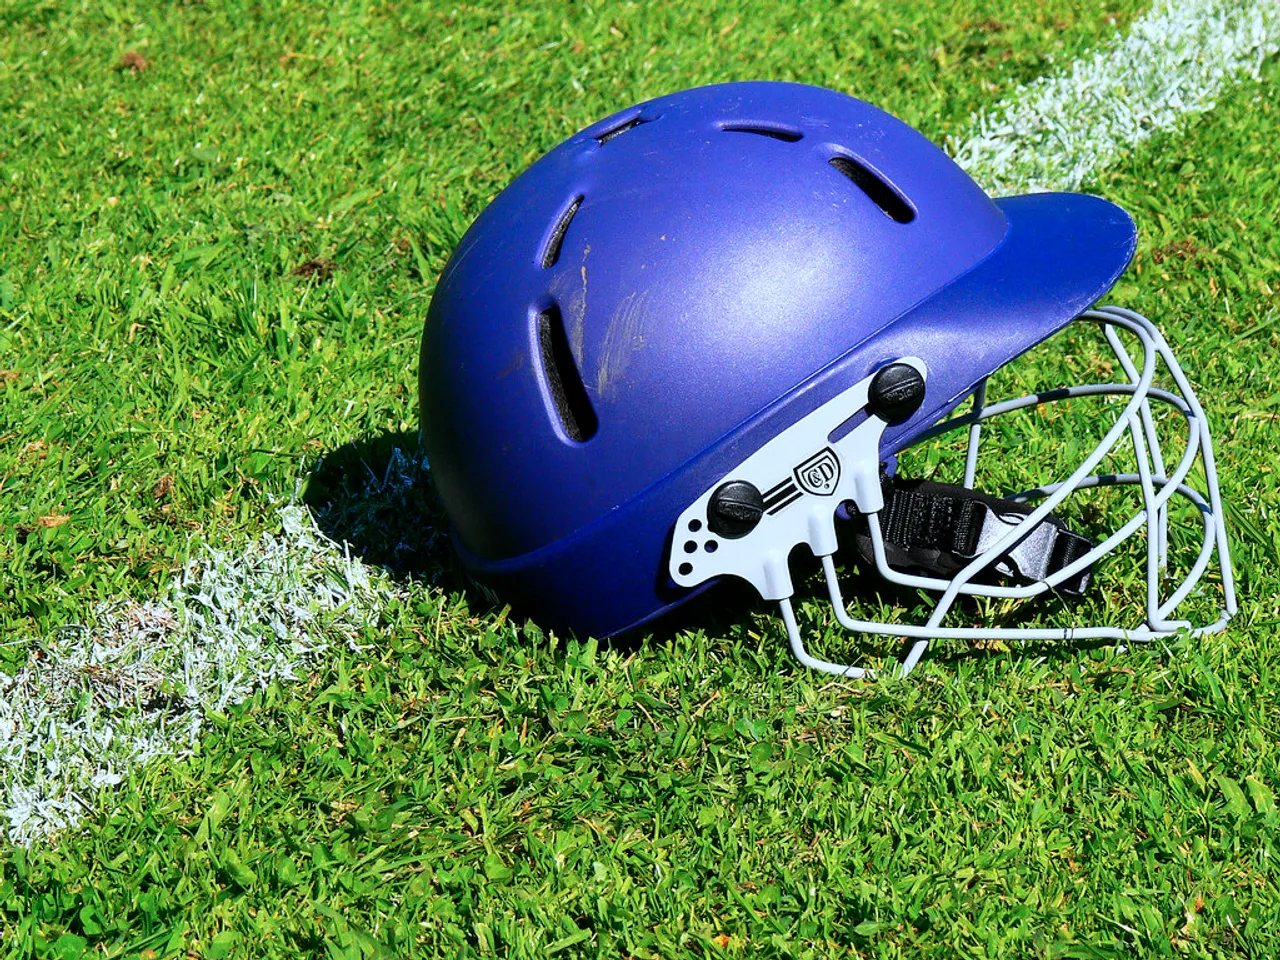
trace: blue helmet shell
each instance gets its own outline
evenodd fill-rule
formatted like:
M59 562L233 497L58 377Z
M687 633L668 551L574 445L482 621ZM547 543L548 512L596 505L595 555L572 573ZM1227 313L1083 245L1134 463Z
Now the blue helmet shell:
M439 279L426 322L419 370L424 443L462 560L472 574L543 624L605 637L638 626L692 595L669 581L666 563L674 520L703 490L773 436L886 363L907 355L923 358L931 372L924 404L910 420L885 431L882 454L887 460L968 395L979 381L1067 324L1110 288L1133 256L1136 229L1126 213L1107 201L1079 194L1042 194L992 200L939 148L904 123L864 102L830 90L788 83L746 82L697 88L652 100L599 122L552 149L497 196L465 234Z

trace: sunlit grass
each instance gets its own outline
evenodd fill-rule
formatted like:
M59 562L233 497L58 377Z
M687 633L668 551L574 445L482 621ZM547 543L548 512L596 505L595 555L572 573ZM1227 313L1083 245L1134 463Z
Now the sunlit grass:
M1276 519L1278 192L1280 125L1275 61L1180 137L1160 136L1086 186L1133 211L1143 238L1136 263L1111 298L1155 318L1174 343L1214 425L1244 608L1222 637L1132 650L942 645L906 683L844 684L793 666L771 610L738 594L711 601L684 628L610 647L546 635L464 585L449 556L437 507L411 461L406 484L385 482L394 447L413 452L417 339L436 274L471 219L506 181L565 135L629 102L698 83L755 77L821 82L880 103L940 141L964 130L970 112L1089 48L1132 19L1136 3L957 5L532 5L524 9L342 4L333 7L26 3L0 9L0 664L17 677L66 626L93 623L99 603L155 600L202 550L245 551L259 536L283 537L276 505L297 487L327 533L347 539L395 585L355 644L342 617L316 635L331 650L295 682L266 679L239 705L199 713L208 730L194 755L127 769L120 784L84 798L84 825L31 848L0 847L0 953L15 956L740 956L1271 956L1280 884L1275 864L1280 523ZM1104 356L1083 343L1067 357L1042 354L1010 387L1090 374ZM831 625L816 593L800 609L833 655L857 645ZM1001 492L1026 478L1008 458L989 474ZM1083 430L1089 408L1073 404L1060 425ZM1053 457L1048 430L1030 440Z

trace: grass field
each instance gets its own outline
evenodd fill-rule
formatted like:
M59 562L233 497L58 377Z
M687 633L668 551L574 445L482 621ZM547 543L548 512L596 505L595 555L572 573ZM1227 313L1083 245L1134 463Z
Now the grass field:
M749 600L703 614L687 629L611 646L543 634L464 585L415 448L417 342L436 275L473 216L524 166L568 134L628 103L695 84L750 77L831 85L879 104L941 142L964 135L972 113L1105 42L1145 10L1132 0L1001 0L1001 4L539 4L462 8L416 4L141 4L0 0L0 670L12 678L56 660L80 624L164 639L145 611L234 588L239 619L217 621L241 646L188 668L234 696L198 702L181 682L108 677L124 699L99 703L106 667L79 665L49 701L107 723L145 689L147 715L190 725L195 751L120 767L41 816L79 824L17 836L13 792L23 775L75 779L55 738L0 749L11 842L0 841L0 957L542 956L1275 956L1280 950L1280 599L1276 446L1280 439L1280 62L1273 58L1184 130L1158 134L1083 185L1127 207L1140 225L1139 256L1110 299L1156 319L1175 346L1213 423L1243 608L1224 635L1139 648L970 649L942 644L908 680L845 684L792 665L773 611ZM352 564L314 539L292 497L365 560ZM265 572L252 586L227 579L238 561ZM831 625L820 644L833 652L848 644Z

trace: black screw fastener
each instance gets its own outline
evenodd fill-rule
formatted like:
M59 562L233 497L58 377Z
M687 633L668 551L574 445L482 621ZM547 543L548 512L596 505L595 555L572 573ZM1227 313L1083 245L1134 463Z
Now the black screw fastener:
M910 418L921 407L925 394L925 381L921 374L912 366L902 363L892 363L878 371L872 381L869 391L869 411L890 424L899 424Z
M764 512L764 498L756 486L746 481L728 481L714 491L708 505L708 527L714 533L727 539L737 539L747 535L759 524Z

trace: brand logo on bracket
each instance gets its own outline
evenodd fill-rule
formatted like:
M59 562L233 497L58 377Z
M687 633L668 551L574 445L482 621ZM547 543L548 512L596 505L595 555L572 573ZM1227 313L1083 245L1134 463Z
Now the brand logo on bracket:
M833 494L839 481L841 472L840 463L834 451L828 446L793 469L793 474L799 487L810 494L821 496L829 496Z

